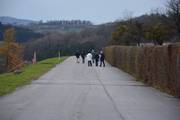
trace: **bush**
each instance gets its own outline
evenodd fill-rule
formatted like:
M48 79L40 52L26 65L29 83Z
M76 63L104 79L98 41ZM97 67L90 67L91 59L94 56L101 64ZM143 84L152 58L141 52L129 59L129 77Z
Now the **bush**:
M137 78L148 84L167 92L177 96L180 97L180 44L171 44L173 45L164 46L160 46L140 47L135 47L129 46L131 47L125 46L111 46L107 47L104 49L107 61L114 66L115 66L131 74Z

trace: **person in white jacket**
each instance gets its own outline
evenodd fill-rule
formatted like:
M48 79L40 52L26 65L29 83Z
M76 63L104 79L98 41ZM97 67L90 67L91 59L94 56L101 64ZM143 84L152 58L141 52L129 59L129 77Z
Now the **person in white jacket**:
M88 53L86 57L88 62L88 66L91 67L92 65L92 54L90 53Z

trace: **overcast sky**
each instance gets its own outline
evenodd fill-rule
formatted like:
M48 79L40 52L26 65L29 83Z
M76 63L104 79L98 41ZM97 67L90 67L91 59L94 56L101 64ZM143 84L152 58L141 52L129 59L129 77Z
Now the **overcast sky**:
M138 16L148 12L152 9L165 6L165 4L167 0L0 0L0 16L8 16L25 19L38 20L44 20L42 21L51 20L69 20L74 19L89 20L96 24L97 24L114 21L123 17L124 10L125 11L129 11L133 12L133 16Z

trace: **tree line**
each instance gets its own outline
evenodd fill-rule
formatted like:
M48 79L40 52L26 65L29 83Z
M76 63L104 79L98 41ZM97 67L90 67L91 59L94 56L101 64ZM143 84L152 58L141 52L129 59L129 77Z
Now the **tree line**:
M129 15L127 20L123 20L117 23L116 28L112 33L112 36L109 42L109 45L115 44L124 45L135 45L139 46L143 43L152 43L155 45L163 45L164 42L179 42L180 36L180 0L169 0L167 3L165 12L162 12L158 10L148 15L145 15L141 16L142 20L137 18L133 18Z
M93 24L89 21L83 20L50 20L52 21L49 21L45 22L41 21L37 24L42 25L53 25L66 26L70 26L68 25L73 26L89 26Z
M98 50L102 49L106 44L107 39L109 39L111 34L112 29L113 31L113 26L101 25L99 26L94 26L94 28L87 28L79 32L71 32L63 33L55 32L45 33L47 34L43 37L33 41L30 41L24 44L25 48L24 47L25 52L24 57L26 60L31 60L33 56L33 54L36 50L37 55L37 59L40 60L51 57L59 56L58 55L59 50L61 53L61 55L72 55L77 51L81 51L88 52L88 51L93 49Z

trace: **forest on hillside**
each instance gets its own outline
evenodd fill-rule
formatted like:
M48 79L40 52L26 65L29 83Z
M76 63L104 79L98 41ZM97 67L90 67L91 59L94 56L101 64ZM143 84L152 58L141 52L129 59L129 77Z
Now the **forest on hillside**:
M0 33L1 47L4 40L4 35L6 30L13 27L15 31L15 41L19 44L23 46L23 59L26 60L31 61L35 51L37 54L37 60L47 59L46 58L58 56L58 54L60 51L62 56L67 55L73 55L77 51L82 51L87 52L93 49L97 50L97 51L108 45L125 45L142 46L146 44L157 45L162 45L165 43L180 42L180 0L168 0L165 11L161 11L160 9L155 10L152 12L138 17L134 17L128 14L121 20L109 23L98 25L94 25L89 21L81 20L83 21L77 20L66 21L64 20L55 20L44 22L41 21L37 23L32 24L25 26L17 26L0 24Z
M10 28L14 28L16 31L15 37L16 41L16 42L21 43L23 43L34 40L35 39L37 39L43 37L43 34L35 32L32 30L27 28L15 26L9 25L3 25L0 21L0 41L3 41L4 39L4 34L6 30Z
M113 27L108 25L98 25L100 26L91 27L84 29L79 32L70 32L62 33L54 32L48 33L43 37L36 40L32 42L27 42L25 45L25 58L28 59L32 58L33 52L36 51L38 55L38 59L45 59L45 58L57 56L59 51L61 52L61 55L72 55L77 51L82 52L80 51L88 52L88 51L93 49L97 50L101 50L106 44L108 39L110 39L111 33L112 30L113 32Z

